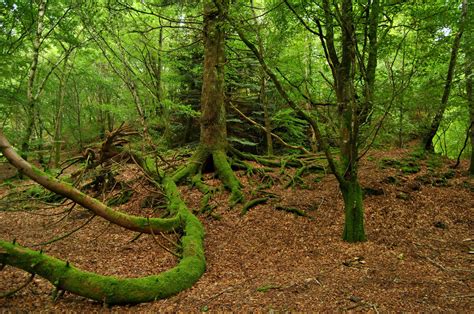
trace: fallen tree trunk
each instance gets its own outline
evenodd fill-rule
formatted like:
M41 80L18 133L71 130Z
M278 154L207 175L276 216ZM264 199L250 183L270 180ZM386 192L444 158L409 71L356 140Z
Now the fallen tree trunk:
M114 276L105 276L81 270L73 266L68 262L49 256L41 252L31 250L16 244L0 240L0 263L4 265L10 265L24 270L32 274L36 274L50 281L57 289L66 291L111 305L118 304L133 304L152 301L168 297L192 286L201 276L204 272L206 267L203 245L204 230L198 219L190 213L186 206L179 197L179 193L176 186L172 180L165 178L163 184L166 194L170 200L169 207L176 210L184 222L183 228L184 234L181 239L182 251L182 258L177 266L160 274L138 278L118 278Z
M70 199L93 212L97 215L104 218L109 221L130 230L146 233L156 232L157 233L170 231L179 228L182 224L182 217L175 211L171 211L175 216L171 218L149 218L131 215L117 211L96 199L85 194L67 183L62 182L30 164L17 154L1 131L0 132L0 149L3 154L9 161L13 165L24 174L47 189Z
M74 267L67 262L15 244L0 240L0 264L13 266L43 277L48 280L59 290L66 291L111 305L116 304L133 304L152 301L168 297L192 286L204 273L206 266L203 243L204 231L202 224L188 209L182 199L175 183L171 178L163 177L162 186L169 202L168 207L170 213L175 213L175 217L166 219L156 218L148 218L130 215L116 211L97 200L83 193L75 188L52 177L29 164L15 152L0 130L0 149L4 156L16 167L32 179L46 188L64 196L91 210L97 215L128 229L145 233L169 231L176 229L181 229L185 232L181 239L182 257L177 266L160 274L138 278L119 278L112 276L105 276L81 270Z

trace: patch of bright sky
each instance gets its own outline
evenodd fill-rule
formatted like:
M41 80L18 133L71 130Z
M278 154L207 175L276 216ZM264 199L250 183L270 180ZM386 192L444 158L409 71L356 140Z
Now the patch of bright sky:
M452 30L448 27L443 27L440 31L442 32L444 36L448 36L450 35Z

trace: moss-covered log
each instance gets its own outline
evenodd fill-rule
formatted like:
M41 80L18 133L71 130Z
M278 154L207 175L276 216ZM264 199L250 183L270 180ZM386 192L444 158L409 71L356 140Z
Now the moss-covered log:
M198 219L191 214L181 199L175 184L171 179L165 178L163 184L169 203L170 210L177 212L182 217L184 234L181 239L182 250L182 258L177 266L160 274L138 278L118 278L114 276L105 276L90 272L80 270L69 263L36 251L8 242L0 240L0 263L4 265L10 265L24 270L30 273L39 275L50 281L59 290L63 290L111 305L116 304L133 304L152 301L168 297L192 286L201 276L206 269L203 245L204 230Z
M24 174L47 189L70 199L93 212L97 215L106 219L111 222L121 226L130 230L147 233L151 233L150 229L155 233L168 231L181 227L183 218L175 211L170 212L176 216L169 218L154 218L148 219L144 217L131 215L117 211L96 199L85 194L71 185L61 181L47 174L41 170L33 166L17 154L0 130L0 150L9 161L13 165Z

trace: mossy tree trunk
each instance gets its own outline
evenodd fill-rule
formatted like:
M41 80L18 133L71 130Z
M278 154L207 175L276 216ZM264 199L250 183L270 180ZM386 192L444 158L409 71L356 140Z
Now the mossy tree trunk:
M226 113L224 103L224 76L225 54L224 45L225 29L224 31L226 9L228 5L226 0L219 0L224 10L220 11L214 4L213 0L205 0L204 4L204 49L205 53L204 57L203 80L201 99L200 142L201 148L210 151L225 150L227 146Z
M44 23L44 18L46 10L46 0L40 0L38 6L38 12L36 24L36 30L33 42L33 46L31 63L28 75L27 94L27 103L26 107L27 121L26 130L21 142L22 157L26 160L28 157L28 153L30 149L30 139L33 133L36 119L36 105L39 94L41 90L36 94L34 90L37 77L37 73L40 49L43 37Z
M358 179L358 152L359 126L361 122L361 115L368 111L371 101L371 92L369 91L363 106L356 100L354 83L355 79L356 52L352 2L351 0L343 0L342 5L342 10L339 22L342 30L342 51L340 59L338 56L332 40L327 41L328 45L328 56L332 63L332 70L338 107L340 126L341 168L337 169L341 175L336 175L344 199L345 217L345 225L343 233L343 240L350 242L358 242L366 240L364 225L364 217L362 193ZM325 1L325 10L328 34L332 34L332 17L328 1ZM375 76L366 81L366 90L372 89ZM369 62L373 62L373 52ZM378 11L370 11L374 14L378 14ZM370 42L376 45L376 40Z
M226 113L224 99L225 49L225 33L226 17L229 4L227 0L205 0L203 4L204 16L204 28L203 32L204 46L204 58L203 81L201 99L200 144L187 166L177 171L172 178L177 182L185 177L191 176L202 171L203 165L211 161L215 170L224 184L231 192L231 205L242 201L241 185L231 168L226 156L228 147L226 123Z
M345 212L345 222L343 234L343 239L348 242L358 242L365 241L366 239L364 224L363 196L361 187L356 177L355 179L340 184L340 189L343 195Z
M13 243L0 240L0 264L9 265L43 277L52 283L57 289L66 291L111 305L118 304L133 304L153 301L171 296L191 287L201 276L204 272L206 267L203 244L204 230L201 223L188 209L180 197L179 192L174 182L168 178L164 178L163 187L166 195L169 200L168 209L175 211L181 218L184 234L181 238L182 258L176 266L160 274L137 278L120 278L113 276L105 276L81 270L73 266L68 262L47 255L41 252L31 250Z

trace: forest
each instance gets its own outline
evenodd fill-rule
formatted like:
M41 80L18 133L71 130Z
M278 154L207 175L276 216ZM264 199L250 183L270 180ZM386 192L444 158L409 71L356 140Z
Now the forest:
M474 102L473 98L474 0L134 0L0 0L0 310L5 311L72 311L235 312L268 311L391 312L472 311L474 304Z

